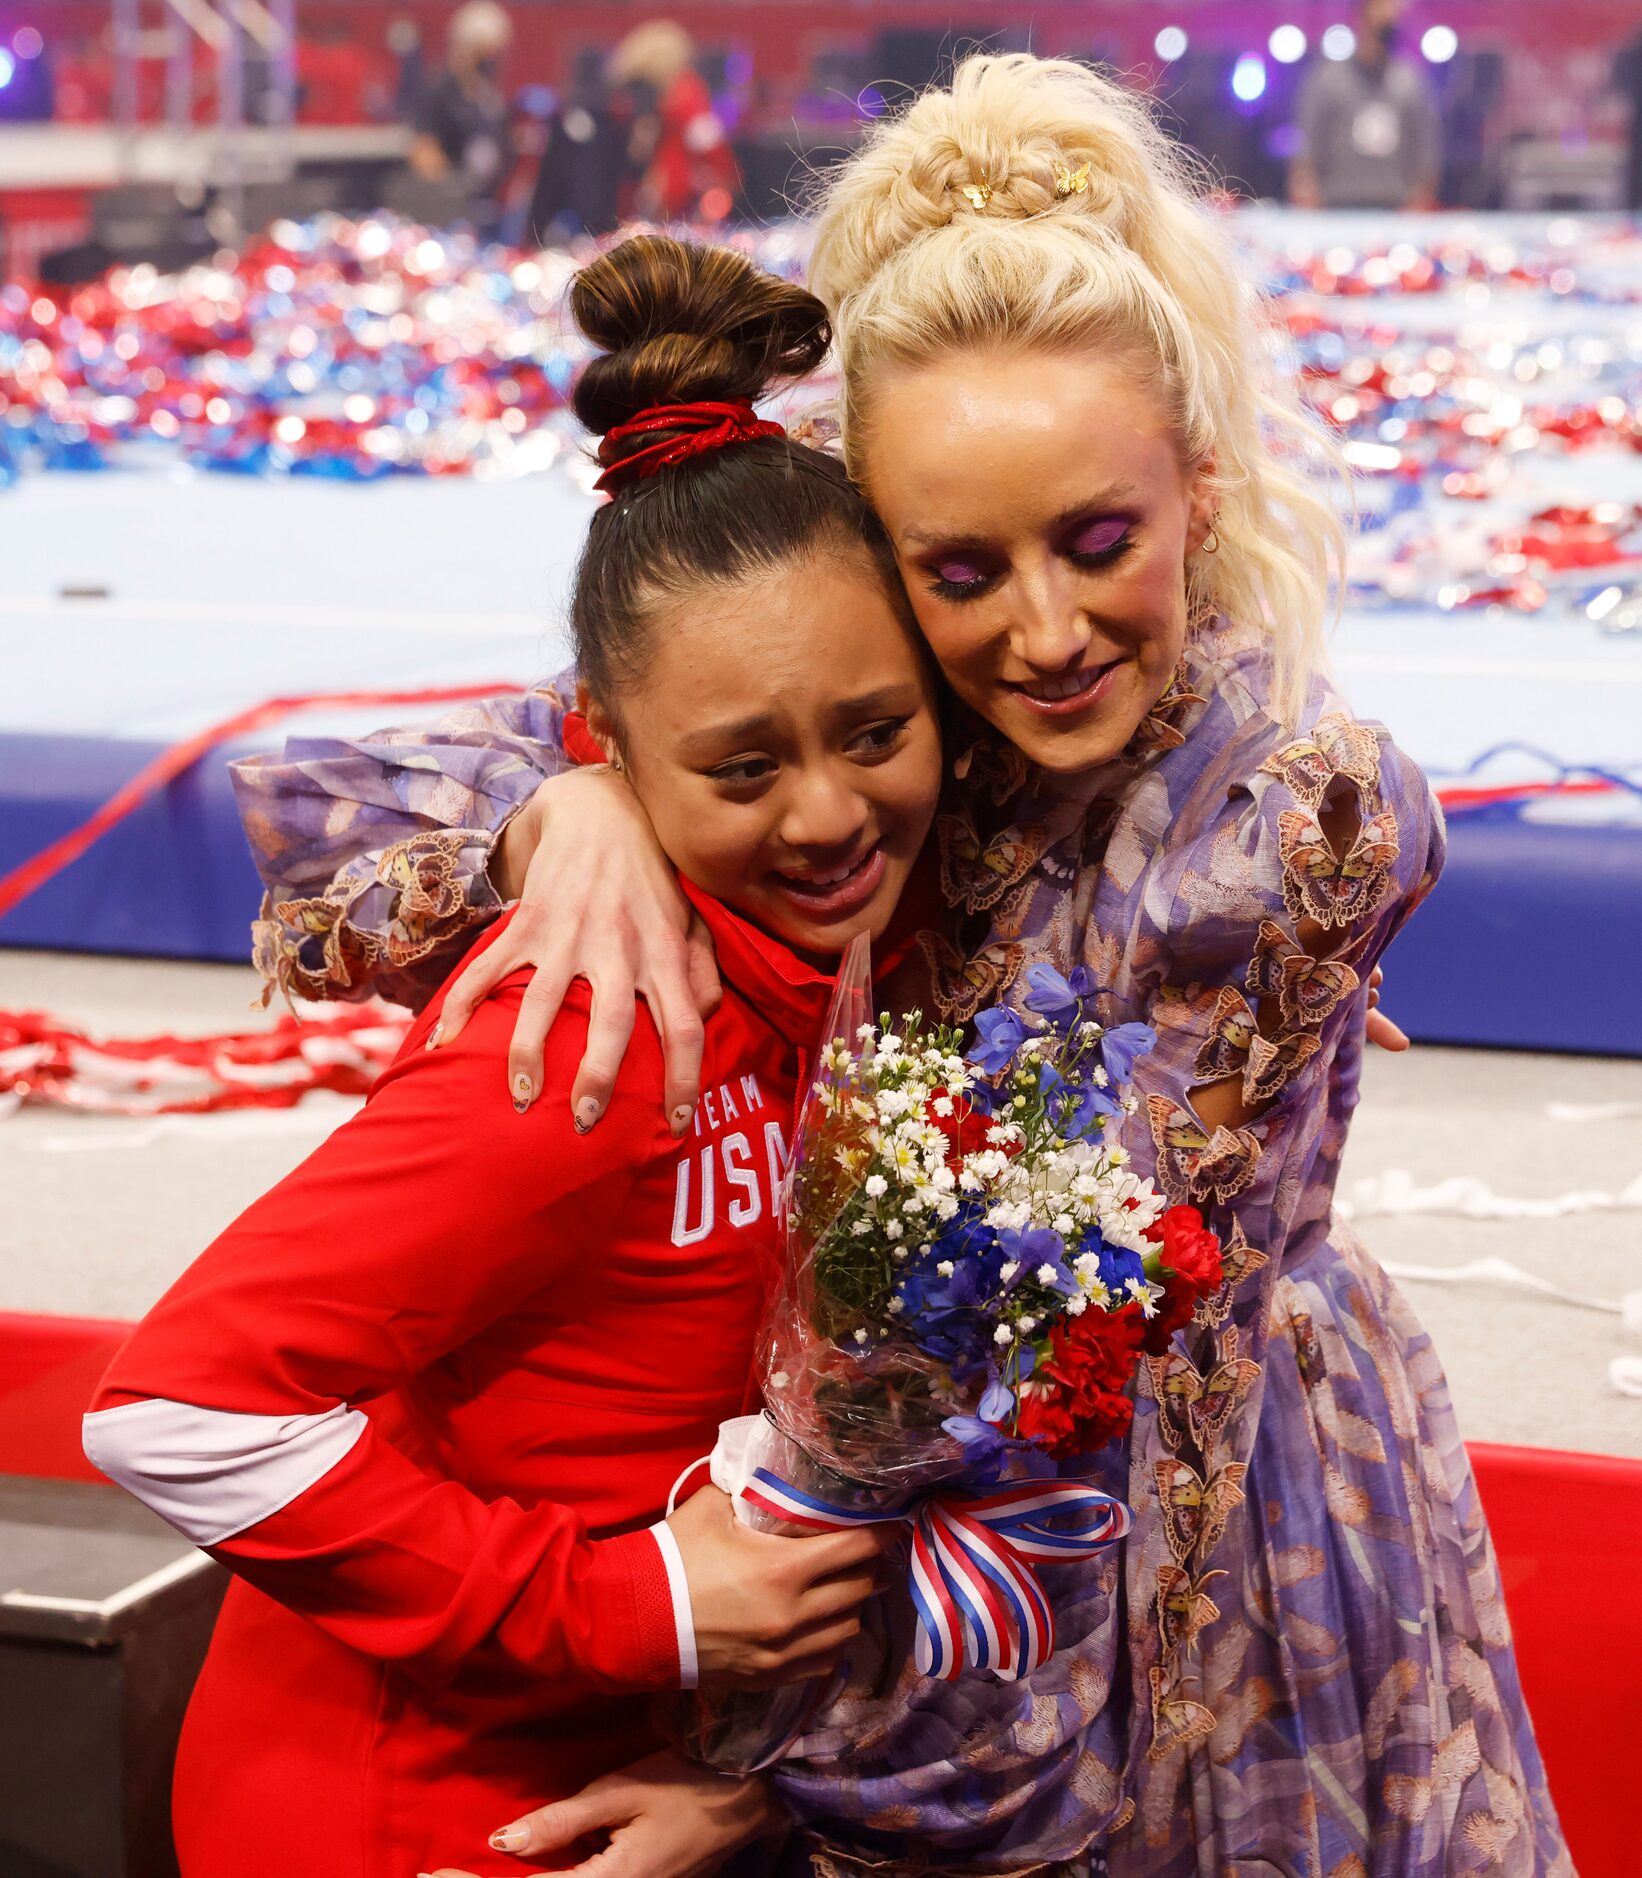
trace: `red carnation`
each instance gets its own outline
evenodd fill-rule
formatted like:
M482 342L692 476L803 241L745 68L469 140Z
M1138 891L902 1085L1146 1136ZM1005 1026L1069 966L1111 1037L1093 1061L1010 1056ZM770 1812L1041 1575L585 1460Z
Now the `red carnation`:
M1219 1238L1207 1228L1199 1211L1191 1206L1175 1206L1165 1211L1161 1219L1161 1265L1166 1276L1172 1273L1199 1298L1210 1294L1219 1288L1223 1279Z
M1069 1412L1076 1427L1068 1444L1050 1452L1087 1452L1128 1431L1132 1417L1132 1404L1126 1392L1142 1345L1144 1325L1138 1305L1128 1304L1113 1313L1093 1308L1051 1330L1051 1354L1040 1367L1043 1376L1060 1384L1067 1393Z
M1160 1262L1164 1294L1155 1314L1145 1325L1144 1346L1148 1354L1163 1355L1176 1331L1191 1323L1198 1301L1218 1289L1223 1277L1219 1238L1206 1228L1200 1213L1187 1205L1169 1208L1146 1236L1161 1247Z
M1019 1397L1017 1429L1020 1435L1035 1442L1057 1459L1078 1451L1077 1430L1067 1393L1059 1384L1046 1384L1022 1388Z

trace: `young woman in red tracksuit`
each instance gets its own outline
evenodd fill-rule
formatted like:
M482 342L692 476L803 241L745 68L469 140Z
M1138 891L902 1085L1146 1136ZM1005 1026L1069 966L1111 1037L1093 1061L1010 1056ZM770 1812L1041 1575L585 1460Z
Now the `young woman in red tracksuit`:
M599 432L613 501L595 516L572 607L591 737L628 776L713 935L725 996L707 1026L703 1097L680 1139L660 1120L663 1065L655 1031L642 1015L606 1121L581 1135L570 1120L569 1090L587 1038L588 996L570 997L548 1043L546 1099L516 1110L498 1075L528 978L509 978L450 1043L428 1050L441 1000L426 1009L362 1112L225 1232L150 1314L112 1366L86 1420L87 1454L236 1574L183 1733L174 1812L184 1878L411 1878L552 1793L569 1794L655 1745L647 1693L690 1686L698 1673L789 1680L838 1652L873 1581L873 1536L788 1541L737 1528L721 1495L703 1492L662 1523L669 1486L747 1403L751 1348L777 1251L777 1194L804 1056L826 1011L831 966L848 935L888 928L933 816L941 763L931 684L875 524L836 463L754 420L749 403L774 378L809 370L827 344L820 305L732 254L646 239L613 251L580 275L572 306L604 353L579 383L577 412ZM499 1851L480 1871L519 1872Z

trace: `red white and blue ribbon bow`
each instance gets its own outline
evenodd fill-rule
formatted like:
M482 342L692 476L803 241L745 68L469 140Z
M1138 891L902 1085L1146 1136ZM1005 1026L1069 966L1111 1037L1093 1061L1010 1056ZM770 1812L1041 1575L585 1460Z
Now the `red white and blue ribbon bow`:
M899 1520L912 1524L910 1590L917 1618L916 1661L920 1672L942 1680L955 1679L967 1669L989 1669L1011 1682L1031 1673L1055 1651L1055 1617L1031 1560L1070 1562L1091 1557L1129 1532L1133 1518L1128 1508L1084 1479L1022 1482L980 1493L951 1490L891 1507L857 1511L840 1507L797 1488L766 1468L757 1468L740 1493L751 1505L789 1524L820 1532Z

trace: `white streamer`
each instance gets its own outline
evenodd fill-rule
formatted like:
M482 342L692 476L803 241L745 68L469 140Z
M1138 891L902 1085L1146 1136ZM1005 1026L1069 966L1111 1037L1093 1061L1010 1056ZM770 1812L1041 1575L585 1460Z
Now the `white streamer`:
M1548 1119L1561 1123L1597 1123L1642 1117L1642 1102L1621 1102L1593 1104L1551 1103L1546 1106L1545 1113Z
M1436 1266L1380 1260L1382 1269L1393 1278L1444 1284L1477 1283L1529 1290L1568 1304L1630 1319L1630 1302L1642 1295L1630 1292L1622 1302L1599 1299L1565 1289L1502 1258L1486 1257L1453 1266Z
M1478 1220L1553 1219L1595 1212L1642 1210L1642 1174L1617 1193L1594 1190L1576 1190L1548 1198L1523 1198L1499 1195L1484 1181L1474 1176L1458 1176L1421 1188L1406 1169L1392 1169L1354 1182L1348 1199L1336 1205L1341 1216L1352 1219L1425 1215L1449 1215Z
M291 1108L230 1110L193 1114L164 1114L151 1118L130 1118L39 1135L8 1138L7 1146L51 1154L70 1154L108 1150L146 1149L169 1138L197 1139L210 1143L270 1139L321 1140L363 1106L363 1098L316 1091Z
M1608 1369L1609 1381L1616 1392L1629 1397L1642 1398L1642 1357L1632 1356L1621 1356L1611 1359Z

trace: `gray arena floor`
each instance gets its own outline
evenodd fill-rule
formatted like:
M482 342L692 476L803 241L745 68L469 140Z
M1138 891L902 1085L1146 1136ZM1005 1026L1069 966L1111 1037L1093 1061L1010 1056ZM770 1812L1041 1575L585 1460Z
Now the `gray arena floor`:
M1642 1063L1624 1060L1419 1048L1397 1059L1372 1051L1341 1190L1370 1248L1388 1264L1447 1268L1498 1258L1568 1290L1611 1303L1642 1284ZM30 1110L0 1121L0 1189L6 1200L0 1252L0 1309L114 1317L138 1316L234 1214L305 1155L348 1110L337 1098L317 1098L286 1114L233 1114L159 1122L90 1119ZM1490 1283L1444 1283L1410 1275L1402 1281L1443 1353L1468 1438L1642 1456L1642 1401L1621 1396L1608 1378L1611 1358L1642 1355L1642 1325L1628 1332L1619 1317ZM250 1028L256 981L245 968L0 950L0 1006L45 1009L99 1034ZM1462 1217L1451 1211L1383 1214L1384 1204L1432 1203L1432 1189L1459 1176L1479 1184L1440 1202L1500 1213L1507 1203L1634 1193L1629 1205L1548 1217Z

